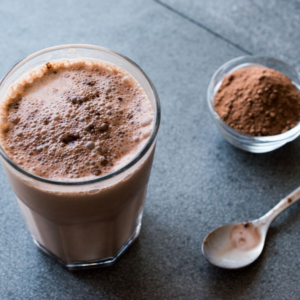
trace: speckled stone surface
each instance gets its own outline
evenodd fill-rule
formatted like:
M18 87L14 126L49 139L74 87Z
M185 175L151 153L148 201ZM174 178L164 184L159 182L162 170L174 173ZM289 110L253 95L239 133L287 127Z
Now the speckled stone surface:
M236 1L234 0L216 0L212 1L200 0L155 0L159 3L165 4L170 8L184 15L217 34L241 47L247 51L257 55L277 57L300 69L300 59L299 52L300 42L299 35L300 13L300 2L297 0L284 1L276 0L251 0L253 1L243 0Z
M300 139L272 153L256 155L243 152L232 147L219 134L210 117L206 103L206 91L210 78L215 70L226 61L244 53L236 47L154 1L96 1L42 1L0 1L0 77L15 63L30 53L50 46L69 43L86 43L100 45L122 53L137 62L146 72L156 85L162 103L162 120L146 204L143 225L140 237L113 267L103 269L70 273L37 250L30 237L4 173L0 170L0 299L150 299L299 299L300 255L300 206L296 204L278 218L271 227L266 248L258 261L246 269L235 271L227 271L216 268L207 263L201 253L201 241L210 230L225 223L257 218L276 204L279 199L300 185ZM261 12L261 30L256 30L249 49L247 43L241 43L242 47L252 52L257 49L260 54L269 54L270 46L278 56L285 57L293 64L297 65L295 36L299 38L298 11L281 2L274 10L283 26L270 28L269 12ZM238 17L234 36L247 41L243 33L253 34L252 28L258 25L256 19ZM221 16L220 6L213 7L206 1L200 1L204 16L206 8L215 13L214 20L218 19L220 32L224 31L222 20L231 16ZM192 16L200 6L189 1L183 1ZM266 37L263 23L267 26L270 33L279 38L275 41ZM224 14L231 9L231 1L222 4ZM265 0L260 5L265 4L267 9L271 4ZM169 0L170 6L180 3ZM281 15L290 17L282 20Z

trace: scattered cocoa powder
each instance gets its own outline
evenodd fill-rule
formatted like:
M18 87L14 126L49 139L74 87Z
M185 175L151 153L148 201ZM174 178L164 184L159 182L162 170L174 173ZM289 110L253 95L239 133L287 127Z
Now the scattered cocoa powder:
M225 77L214 99L214 106L216 111L225 123L236 130L248 135L257 136L269 136L279 134L287 131L298 124L300 117L300 93L289 77L276 70L262 67L252 66L236 70Z

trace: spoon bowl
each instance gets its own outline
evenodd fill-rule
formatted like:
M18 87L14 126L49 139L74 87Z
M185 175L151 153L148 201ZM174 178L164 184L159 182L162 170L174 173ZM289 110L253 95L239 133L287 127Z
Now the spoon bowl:
M247 266L257 259L260 255L264 247L265 237L264 230L262 230L261 226L255 226L253 222L247 222L243 223L234 223L219 227L208 234L205 238L202 245L202 251L205 258L212 264L219 267L227 269L239 269Z

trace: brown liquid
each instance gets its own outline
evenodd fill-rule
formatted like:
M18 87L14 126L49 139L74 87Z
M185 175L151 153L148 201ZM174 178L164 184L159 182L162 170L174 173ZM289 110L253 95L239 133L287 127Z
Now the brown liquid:
M83 179L87 179L106 174L118 169L132 159L141 149L144 145L151 132L153 115L152 108L148 99L138 82L123 69L110 64L103 65L87 66L85 61L79 61L67 67L61 62L58 67L53 63L45 70L40 78L35 75L31 76L32 82L21 86L21 79L16 85L21 92L1 104L2 119L7 120L1 127L1 145L9 156L24 169L40 176L58 180Z
M135 157L147 141L151 133L153 124L153 110L149 100L137 81L123 69L108 63L84 60L74 62L65 60L52 62L26 74L8 91L0 106L1 145L9 156L25 170L47 178L66 181L89 179L106 174L120 168ZM64 186L48 184L32 179L18 172L2 159L3 165L16 196L28 227L35 240L66 263L70 263L112 258L139 230L155 146L155 142L142 159L128 170L104 182L74 186Z

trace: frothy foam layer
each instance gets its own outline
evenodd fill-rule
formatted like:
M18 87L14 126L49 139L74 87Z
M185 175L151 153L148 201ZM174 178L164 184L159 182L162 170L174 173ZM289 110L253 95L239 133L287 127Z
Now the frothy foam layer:
M120 168L133 159L144 146L152 131L153 119L153 110L149 100L140 85L127 71L110 63L92 60L58 60L41 66L26 74L10 87L0 106L0 143L10 158L26 170L40 176L57 180L67 180L90 179L110 173Z

